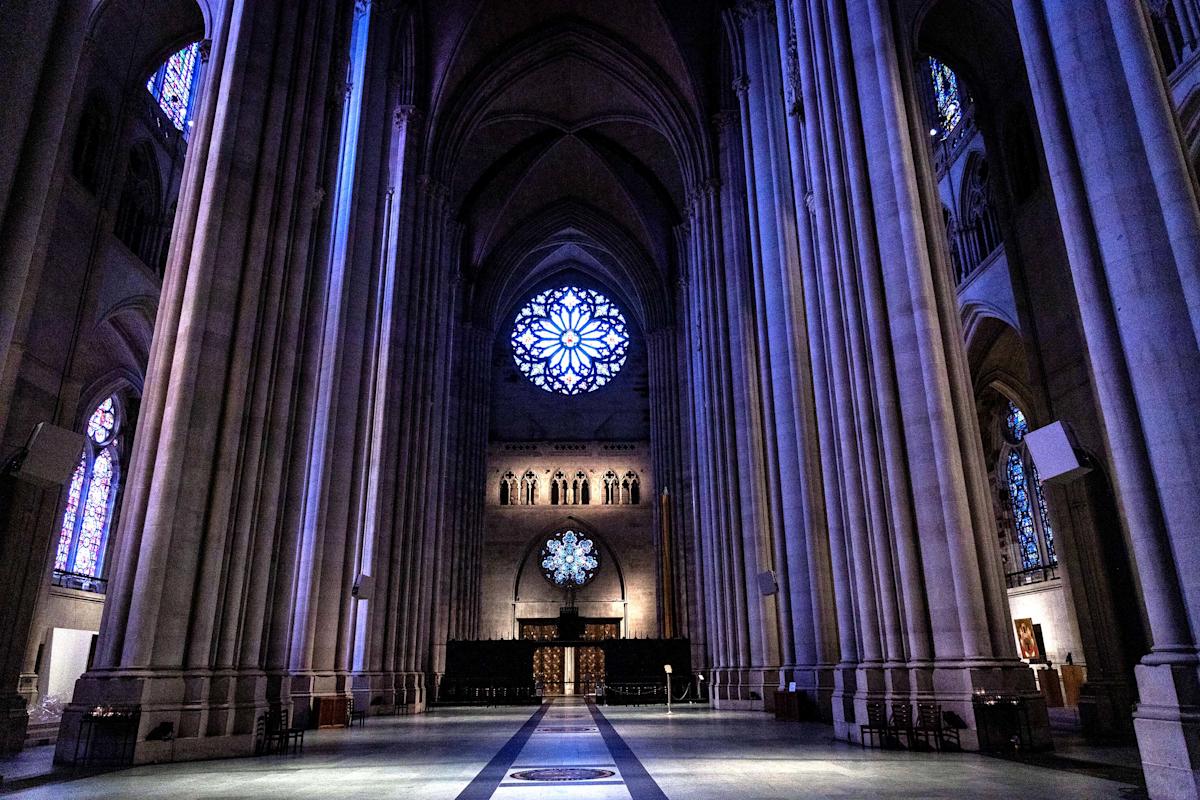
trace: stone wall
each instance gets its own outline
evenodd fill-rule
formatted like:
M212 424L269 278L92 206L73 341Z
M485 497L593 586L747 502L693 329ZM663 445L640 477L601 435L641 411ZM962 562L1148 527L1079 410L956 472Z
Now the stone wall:
M543 537L570 525L591 534L600 546L601 563L595 579L576 594L581 616L622 619L622 637L652 637L658 635L654 507L655 496L648 443L604 442L496 443L489 448L484 522L483 563L480 638L518 637L520 619L556 617L566 595L543 579L537 560ZM518 478L532 471L538 480L538 495L535 504L500 504L501 477L510 472ZM639 475L639 503L604 504L603 478L609 470L622 478L631 471ZM560 470L572 484L580 471L587 475L590 503L550 503L549 483Z

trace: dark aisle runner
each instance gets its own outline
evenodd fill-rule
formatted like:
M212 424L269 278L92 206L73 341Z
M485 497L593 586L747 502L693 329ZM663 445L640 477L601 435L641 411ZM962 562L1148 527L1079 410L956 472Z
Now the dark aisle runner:
M582 698L566 697L543 704L461 793L457 800L515 800L567 796L590 800L666 800L666 796L651 777L626 743L595 705L584 702Z

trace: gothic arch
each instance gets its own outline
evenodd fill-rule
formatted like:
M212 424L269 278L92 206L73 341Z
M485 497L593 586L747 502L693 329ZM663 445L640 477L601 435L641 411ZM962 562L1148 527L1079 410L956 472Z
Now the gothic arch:
M475 294L475 310L489 328L496 329L509 309L534 285L567 267L579 269L605 284L630 311L640 327L648 331L669 322L668 292L661 274L632 238L612 219L578 201L564 201L543 210L516 228L516 233L500 245L481 271ZM577 249L564 253L564 248L573 245Z
M526 572L546 538L566 527L574 527L585 533L602 549L605 561L602 562L601 569L611 568L615 571L620 594L620 600L625 601L628 596L625 575L619 558L605 537L591 525L569 514L557 523L545 527L536 535L529 539L523 551L512 585L511 599L514 605L520 601L520 588ZM530 571L537 571L537 565L533 564Z

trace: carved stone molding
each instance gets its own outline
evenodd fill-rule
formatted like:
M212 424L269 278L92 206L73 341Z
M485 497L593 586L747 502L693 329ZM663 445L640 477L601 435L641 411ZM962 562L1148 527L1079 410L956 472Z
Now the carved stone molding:
M738 0L734 8L734 13L742 20L747 21L761 16L766 22L773 22L775 18L775 8L773 0Z
M407 127L411 122L415 122L420 119L421 111L413 105L407 104L400 104L395 107L393 113L393 124L397 129Z

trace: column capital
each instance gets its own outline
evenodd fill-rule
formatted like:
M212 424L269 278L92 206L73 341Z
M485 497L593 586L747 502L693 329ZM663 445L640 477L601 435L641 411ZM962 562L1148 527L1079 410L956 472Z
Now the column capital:
M760 16L772 23L775 19L775 6L771 0L739 0L734 7L734 12L740 20L750 20Z
M393 113L393 125L398 129L405 128L412 122L417 122L420 120L422 113L415 105L401 103L395 106Z

